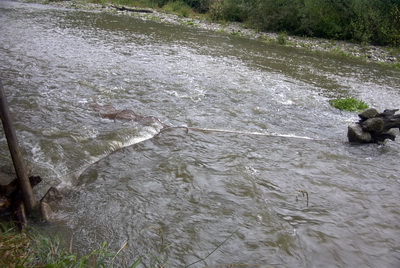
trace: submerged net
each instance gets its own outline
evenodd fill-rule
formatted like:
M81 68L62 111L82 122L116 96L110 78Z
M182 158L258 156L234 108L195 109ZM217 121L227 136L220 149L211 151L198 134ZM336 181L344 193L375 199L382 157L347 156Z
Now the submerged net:
M118 109L111 105L101 105L97 103L91 103L88 108L97 113L99 117L117 124L112 124L112 128L102 130L102 135L96 137L96 141L90 145L100 153L95 153L83 160L82 165L66 175L58 177L63 177L61 183L71 186L76 185L82 173L95 163L123 148L125 148L153 138L163 133L179 129L184 129L187 131L193 131L207 133L229 133L241 135L250 135L272 137L293 138L297 139L314 140L313 138L288 134L269 133L231 130L212 128L202 128L182 126L172 126L165 123L155 116L145 116L137 113L130 109ZM129 127L123 127L127 122ZM81 157L77 155L73 157Z

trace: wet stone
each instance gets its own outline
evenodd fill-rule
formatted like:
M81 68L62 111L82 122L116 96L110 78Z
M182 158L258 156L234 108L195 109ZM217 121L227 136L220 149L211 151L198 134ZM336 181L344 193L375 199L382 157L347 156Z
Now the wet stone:
M364 111L360 114L359 115L360 118L365 120L366 119L373 118L379 115L379 113L376 109L372 108L371 108L369 109L368 109Z
M372 132L379 132L383 131L384 127L384 121L380 118L370 118L368 119L362 123L362 129L363 131Z
M364 132L360 125L356 124L355 124L348 126L348 138L349 142L367 143L372 141L372 138L370 133L366 132Z
M348 127L348 134L347 134L349 142L367 143L371 142L378 143L384 143L387 138L394 141L398 131L392 131L400 128L400 115L396 115L396 112L400 109L385 109L381 114L375 109L367 109L359 115L360 121Z

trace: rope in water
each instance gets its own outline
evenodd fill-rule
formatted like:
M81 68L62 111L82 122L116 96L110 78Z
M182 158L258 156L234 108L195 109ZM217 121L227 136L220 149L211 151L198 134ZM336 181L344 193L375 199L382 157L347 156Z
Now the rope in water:
M117 110L111 106L102 106L95 104L95 111L105 107L108 109L107 113L100 114L104 117L110 118L115 121L119 115L122 115L122 112L125 112L125 117L120 119L130 120L138 122L142 122L149 120L156 122L162 126L158 133L151 137L147 137L133 143L129 142L124 144L119 147L112 149L104 154L97 157L97 159L93 160L89 163L84 164L83 166L76 170L66 175L73 180L77 180L84 171L94 164L114 153L119 150L147 140L150 140L155 137L165 132L174 130L179 129L183 129L187 132L192 131L206 133L223 133L245 135L252 136L275 137L279 138L296 139L306 140L310 141L319 142L328 142L345 143L344 141L336 140L317 139L305 136L301 136L290 134L267 133L247 131L233 130L210 128L189 127L185 126L172 126L168 125L163 122L158 118L153 116L144 116L138 115L134 113L130 110Z
M288 134L267 133L259 132L243 131L220 129L206 128L202 128L182 126L172 126L168 125L163 122L158 118L154 116L144 116L136 113L132 110L128 109L120 110L117 109L111 105L101 105L96 103L92 103L88 106L93 110L97 111L103 117L115 120L119 119L140 122L150 121L157 122L164 127L159 131L159 134L166 131L176 129L184 129L198 132L209 133L228 133L246 135L250 135L270 137L290 138L295 139L299 139L322 142L342 142L344 141L334 140L317 139L304 136L300 136Z
M345 142L343 141L337 140L317 139L305 136L301 136L290 134L267 133L259 132L232 130L221 129L207 128L199 128L195 127L179 126L167 126L160 131L160 133L170 130L177 129L186 129L187 133L189 131L193 131L207 133L230 133L234 134L251 135L257 136L274 137L287 138L300 139L313 141L324 142Z

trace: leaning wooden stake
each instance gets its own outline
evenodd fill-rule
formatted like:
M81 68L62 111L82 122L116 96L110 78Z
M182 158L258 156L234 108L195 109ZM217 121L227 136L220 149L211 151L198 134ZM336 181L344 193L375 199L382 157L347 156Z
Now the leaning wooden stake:
M4 93L3 86L0 79L0 116L3 126L5 134L17 177L19 187L22 193L24 208L25 206L25 211L29 214L31 213L36 203L28 176L27 171L23 159L21 151L15 131L14 127L11 120L7 101Z

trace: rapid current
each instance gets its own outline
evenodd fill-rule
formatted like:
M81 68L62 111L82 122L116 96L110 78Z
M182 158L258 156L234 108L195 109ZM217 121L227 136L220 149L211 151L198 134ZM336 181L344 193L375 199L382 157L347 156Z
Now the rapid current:
M358 119L356 113L340 111L330 106L329 99L348 96L361 99L378 110L400 108L400 71L360 60L311 52L199 29L141 20L122 15L64 9L43 5L0 0L0 74L26 160L32 168L32 173L44 179L35 191L39 199L51 185L63 191L64 198L54 209L54 222L41 227L43 231L56 233L71 243L74 251L85 252L98 248L105 242L115 251L123 247L122 259L113 265L127 267L141 256L144 267L400 267L400 179L399 170L400 140L383 144L352 145L347 142L347 126ZM106 119L90 108L91 103L111 105L117 109L129 109L140 115L159 118L145 124L137 121ZM9 164L6 141L2 129L0 133L1 165ZM195 131L178 128L162 131L162 122L167 125L214 129L219 131Z

